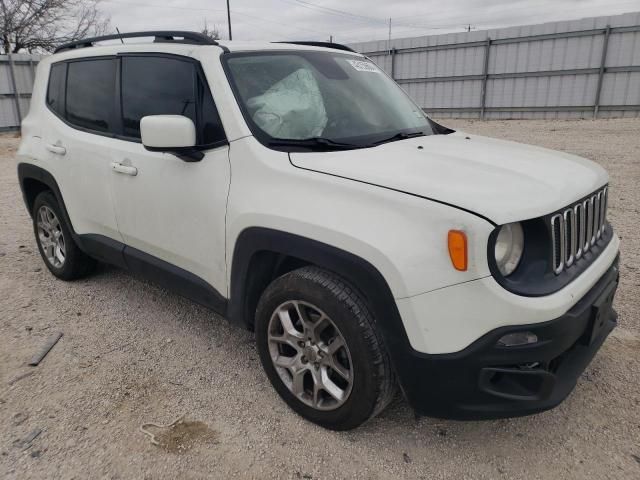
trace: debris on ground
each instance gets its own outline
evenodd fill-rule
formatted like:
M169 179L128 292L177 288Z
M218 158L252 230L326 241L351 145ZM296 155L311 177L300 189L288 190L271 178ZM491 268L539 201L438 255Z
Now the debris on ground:
M140 431L149 437L152 444L160 447L166 451L172 453L183 453L190 449L198 442L215 443L217 436L216 432L212 430L203 422L185 420L185 415L182 415L168 425L160 425L153 423L146 423L140 426Z
M36 366L40 363L56 344L64 334L61 331L50 336L45 344L39 352L35 355L32 358L28 364L30 366Z
M25 422L27 420L28 416L25 414L21 412L19 412L14 415L12 419L13 426L18 426Z
M31 370L20 374L8 381L8 385L11 386L23 379L28 377L32 375L34 373L33 370Z
M24 439L14 441L14 446L21 448L25 450L29 448L34 440L42 433L42 429L36 428L29 433Z

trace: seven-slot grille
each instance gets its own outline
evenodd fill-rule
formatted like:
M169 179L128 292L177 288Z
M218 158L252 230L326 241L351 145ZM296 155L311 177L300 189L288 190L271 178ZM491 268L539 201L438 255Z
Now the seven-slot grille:
M608 193L608 187L604 187L587 198L567 208L551 217L552 251L553 270L556 275L560 274L563 270L570 267L596 244L601 237L606 227L606 220Z

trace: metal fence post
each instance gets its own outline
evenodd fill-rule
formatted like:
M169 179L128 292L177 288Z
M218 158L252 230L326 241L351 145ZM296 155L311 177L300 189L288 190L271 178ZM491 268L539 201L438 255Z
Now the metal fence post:
M481 87L481 97L480 116L481 120L485 118L485 114L486 98L487 88L488 74L489 58L492 39L487 37L485 45L484 60L483 71L483 75Z
M13 60L10 52L7 52L8 56L9 64L10 75L12 84L15 103L16 111L18 119L18 125L19 127L22 121L22 117L20 105L20 97L18 92Z
M395 80L395 58L397 51L394 47L389 50L391 64L390 67L390 74L391 78Z
M29 64L32 81L32 91L35 84L36 69L32 56L29 60Z
M604 33L603 47L601 57L601 62L600 64L598 81L596 89L594 107L593 115L593 119L596 119L598 114L600 103L600 99L603 81L604 74L606 69L605 65L606 61L608 47L608 43L611 31L611 28L608 24Z

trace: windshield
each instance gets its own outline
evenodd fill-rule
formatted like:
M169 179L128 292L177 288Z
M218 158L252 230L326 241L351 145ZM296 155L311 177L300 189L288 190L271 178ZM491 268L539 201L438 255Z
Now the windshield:
M301 51L282 52L255 52L226 55L225 59L229 76L244 114L254 134L260 139L273 146L288 145L302 147L321 146L326 149L336 148L365 147L418 135L434 134L432 124L421 109L411 101L398 85L369 60L340 53Z

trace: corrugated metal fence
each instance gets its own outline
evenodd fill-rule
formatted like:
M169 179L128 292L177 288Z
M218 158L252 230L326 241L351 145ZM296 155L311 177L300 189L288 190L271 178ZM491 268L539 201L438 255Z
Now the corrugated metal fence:
M355 49L366 54L397 81L427 112L438 117L484 118L549 118L638 117L640 113L640 12L620 15L464 33L399 39L351 44Z
M35 69L37 64L41 57L40 55L16 54L11 55L0 55L0 131L13 130L19 128L20 123L28 111L31 94L35 77Z

